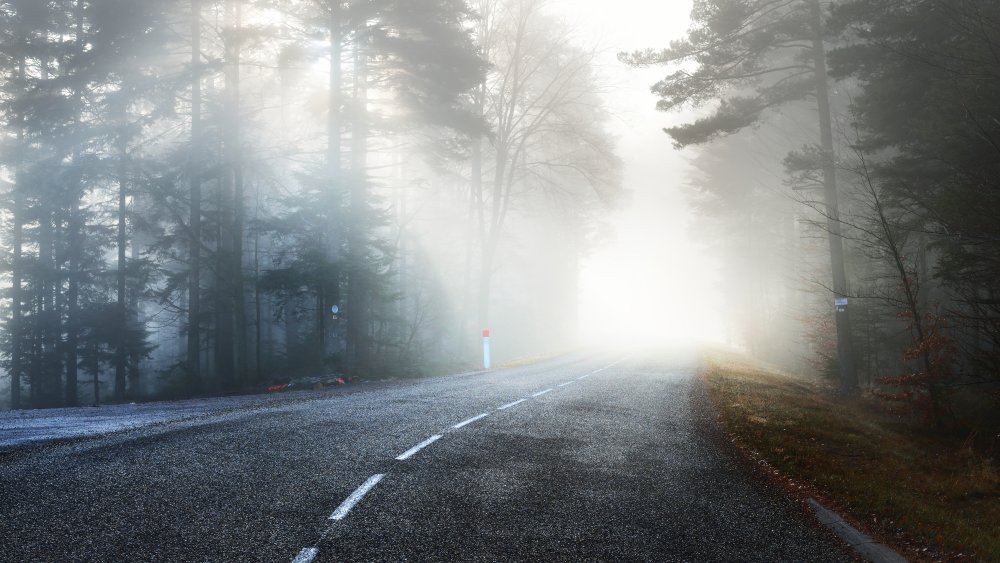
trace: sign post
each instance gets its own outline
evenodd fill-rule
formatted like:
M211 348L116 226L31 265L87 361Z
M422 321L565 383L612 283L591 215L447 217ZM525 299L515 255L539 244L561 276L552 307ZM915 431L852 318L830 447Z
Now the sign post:
M490 339L490 333L489 329L485 329L482 331L483 339L483 363L484 369L491 369Z
M849 304L849 299L845 297L836 297L835 300L835 308L837 313L842 313L846 312Z

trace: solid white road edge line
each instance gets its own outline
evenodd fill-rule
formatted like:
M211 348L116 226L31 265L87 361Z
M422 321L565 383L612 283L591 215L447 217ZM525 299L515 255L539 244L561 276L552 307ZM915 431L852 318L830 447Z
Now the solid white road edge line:
M504 410L510 408L526 401L528 400L524 398L521 399L517 400L507 404L501 406L496 410Z
M331 515L328 520L340 520L346 517L354 506L380 481L385 477L385 474L377 474L372 476L346 499Z
M424 448L435 442L443 436L441 435L434 435L395 458L396 460L403 461L408 459Z
M452 427L458 429L477 421L488 416L488 413L483 413L464 421L457 424Z
M303 548L291 563L311 563L315 558L318 554L319 550L315 547L311 547L307 548Z
M550 392L554 389L550 388L545 390L532 394L532 397L538 397Z
M569 381L559 384L558 387L563 387L567 386L576 382L576 380L572 380L574 381Z

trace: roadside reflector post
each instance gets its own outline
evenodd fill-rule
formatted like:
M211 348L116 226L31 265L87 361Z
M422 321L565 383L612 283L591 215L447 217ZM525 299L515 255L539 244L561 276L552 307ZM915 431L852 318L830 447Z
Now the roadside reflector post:
M490 333L489 329L485 329L482 331L483 347L483 363L484 369L491 369L490 339Z

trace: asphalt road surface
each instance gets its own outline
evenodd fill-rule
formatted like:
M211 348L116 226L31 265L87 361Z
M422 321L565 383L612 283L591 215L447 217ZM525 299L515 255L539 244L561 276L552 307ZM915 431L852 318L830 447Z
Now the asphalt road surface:
M358 392L242 410L44 447L0 452L0 559L8 561L507 561L851 561L850 552L812 518L754 476L712 433L712 421L700 402L693 360L593 356L563 358L522 368L377 386Z

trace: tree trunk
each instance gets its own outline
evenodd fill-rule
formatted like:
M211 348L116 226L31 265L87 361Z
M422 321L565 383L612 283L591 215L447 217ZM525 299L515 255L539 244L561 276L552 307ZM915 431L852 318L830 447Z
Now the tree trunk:
M59 272L54 260L53 246L54 242L52 219L50 214L43 212L40 217L39 238L39 251L40 279L38 283L38 313L37 317L40 327L38 331L40 360L38 371L32 379L32 385L37 386L35 407L56 407L61 401L61 392L60 363L57 353L59 334L58 326L59 322L53 291L55 286L51 278Z
M343 104L342 87L342 43L343 39L340 1L333 1L331 5L329 52L330 59L328 92L327 149L326 161L331 184L329 192L332 205L336 203L340 187L339 183L341 163L341 136L340 113ZM329 211L336 211L333 207Z
M328 187L323 202L326 218L323 235L326 254L325 259L332 262L339 258L339 238L336 230L341 227L335 223L341 200L341 155L342 151L340 113L343 105L342 46L343 41L341 8L340 1L331 2L331 11L329 25L329 58L327 136L327 153L326 158ZM317 338L321 366L328 355L328 340L327 311L330 305L337 305L339 279L321 279L317 289Z
M254 384L260 384L263 380L262 349L263 345L262 338L262 294L260 284L260 235L259 228L255 226L253 232L253 259L254 275L253 286L254 290L255 346ZM260 202L261 193L259 183L256 184L255 219L259 220Z
M407 220L408 207L407 192L402 183L403 175L403 158L401 154L393 156L397 178L400 182L394 191L396 196L394 204L397 226L397 242L396 246L397 262L397 279L396 315L400 322L391 324L389 338L399 345L400 356L398 361L402 364L406 360L405 355L406 351L402 348L403 332L410 319L410 300L419 296L419 290L415 289L415 285L410 279L408 255L409 247L408 243Z
M201 17L201 0L191 0L191 60L192 70L191 142L188 169L190 185L189 250L189 277L187 331L187 357L188 393L192 395L196 393L200 384L201 344L200 318L201 314L200 300L201 284L201 201L202 197L200 156L201 116L201 56L200 51Z
M231 103L233 114L232 132L233 136L230 144L234 186L233 194L234 204L232 282L232 297L235 308L234 315L235 348L234 368L237 378L245 379L247 371L247 326L245 300L245 284L243 264L245 217L245 178L244 174L241 99L241 83L242 29L242 0L234 0L232 7L232 14L237 42L234 52L232 73L233 77Z
M825 47L823 41L823 30L822 15L819 0L812 0L813 22L814 27L813 50L821 141L821 145L824 157L823 161L824 194L834 293L837 298L847 298L847 284L843 244L839 214L838 192L836 176L832 123L827 70L825 62ZM845 396L855 396L858 391L858 381L855 367L849 308L844 307L842 311L838 310L836 314L838 368L840 381L840 395Z
M127 390L134 400L142 397L144 389L141 379L141 358L136 354L129 354L126 358L126 362L128 377ZM128 326L133 329L144 328L144 324L140 319L140 289L134 286L130 290L126 285L126 292L127 302L126 306ZM126 229L126 243L127 259L126 264L137 262L139 252L137 248L140 244L134 233L130 234ZM131 194L131 208L136 208L141 205L139 199L140 193L133 190ZM126 181L128 177L126 168Z
M78 402L78 370L79 303L80 265L82 249L82 226L81 211L78 200L74 205L69 220L68 236L69 244L69 262L68 271L66 332L65 353L65 371L66 375L65 388L65 406L76 406ZM79 154L74 154L74 162L79 164Z
M470 343L469 349L470 356L476 356L479 342L477 332L469 326L473 320L473 294L474 290L473 271L474 241L478 235L482 248L485 249L485 233L483 189L483 139L478 137L473 140L470 176L470 208L464 279L464 294L465 308L463 316L463 329L460 341ZM485 84L480 84L476 89L474 102L476 117L482 119L484 111ZM483 322L483 304L480 300L476 319L480 323L480 329L488 328ZM482 296L482 280L479 289Z
M75 145L72 156L72 166L76 169L73 174L72 188L74 201L68 222L69 262L67 297L66 343L66 385L65 389L67 406L76 406L78 402L78 357L79 319L79 290L82 273L81 264L84 247L83 237L84 221L82 216L81 203L83 196L81 161L79 148ZM84 53L84 8L82 0L75 0L75 56L82 57ZM75 113L74 122L79 129L82 120L83 87L77 75L73 93Z
M61 362L58 353L60 336L59 317L56 307L54 292L57 286L53 278L59 274L59 268L55 261L54 250L54 213L45 205L54 205L55 201L39 201L39 234L37 298L37 332L39 361L32 376L33 407L55 407L62 401ZM47 55L43 55L41 60L40 77L43 84L49 80L49 61ZM40 179L42 190L51 189L53 180L49 174L43 174Z
M93 377L92 383L94 400L92 405L97 406L100 404L100 367L99 344L95 337L93 344L91 370Z
M348 345L351 367L363 371L370 365L370 343L368 323L368 294L370 290L365 281L366 262L368 209L367 194L367 139L368 135L367 112L367 33L364 22L360 22L356 34L354 60L354 106L352 130L352 181L350 193L349 245L348 308Z
M236 388L235 357L236 310L242 305L242 285L240 280L242 271L241 258L236 251L243 233L238 231L238 209L243 203L236 198L239 191L238 182L241 178L239 158L240 148L239 112L240 16L240 0L226 0L227 24L223 37L225 48L225 64L224 71L227 105L224 117L224 163L219 184L219 217L218 252L214 283L215 293L215 370L222 389L229 392Z
M115 354L115 396L117 401L123 401L126 396L126 382L128 358L126 349L128 329L131 325L129 316L126 291L127 287L127 197L128 184L127 179L127 141L125 137L125 129L127 125L126 102L122 99L120 111L120 125L122 129L118 141L118 197L117 220L117 263L116 282L117 288L116 317L119 324L116 331Z
M501 209L504 183L507 176L507 166L509 160L506 147L502 142L497 144L496 153L496 163L493 181L490 219L483 218L484 226L481 236L482 244L479 286L478 317L479 324L482 329L488 329L490 318L490 299L495 253L498 246L502 221L502 214Z
M11 320L9 326L11 341L11 352L10 375L11 380L10 399L11 409L21 409L21 377L22 373L24 332L22 301L22 282L23 272L22 268L24 208L24 178L22 173L25 145L24 120L23 112L17 112L17 146L18 154L13 191L12 226L12 241ZM18 86L23 88L26 66L25 57L22 52L18 60L17 74Z

